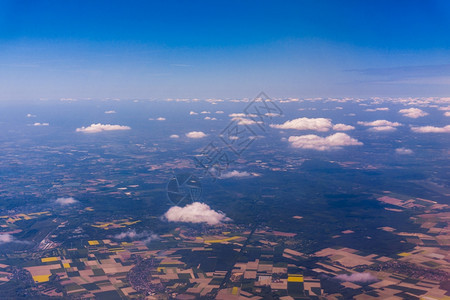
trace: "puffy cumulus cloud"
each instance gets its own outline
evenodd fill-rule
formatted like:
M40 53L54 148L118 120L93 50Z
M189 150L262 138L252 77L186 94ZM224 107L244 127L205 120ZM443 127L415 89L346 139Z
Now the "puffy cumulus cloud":
M169 209L163 216L170 222L200 223L206 223L209 225L215 225L232 220L225 216L225 214L221 212L217 212L213 210L206 204L198 202L194 202L191 204L189 204L184 207L175 206Z
M203 111L199 113L203 114L210 114L210 112L208 111Z
M219 111L221 110L214 112L217 114L223 114L225 112L223 111Z
M447 107L439 107L439 110L446 111L450 111L450 106L445 106Z
M328 131L332 128L332 124L330 119L322 118L307 118L303 117L288 121L282 124L273 124L269 125L273 128L282 129L311 130L324 132Z
M205 120L216 120L218 119L214 117L210 117L208 116L203 119Z
M378 281L378 279L376 277L369 273L354 273L350 275L346 274L341 274L336 276L335 279L337 279L341 281L353 282L366 283L370 283Z
M159 117L155 120L160 121L164 121L167 119L163 117Z
M56 203L60 205L69 205L73 204L78 203L78 200L77 200L72 197L61 197L56 199L55 202Z
M377 121L368 122L358 121L357 123L360 125L370 127L375 127L386 126L397 127L403 125L400 123L396 122L392 122L385 120L375 120Z
M153 233L146 231L141 232L139 233L135 231L137 230L130 230L117 234L113 236L114 239L125 240L132 240L132 241L136 240L140 240L145 243L150 243L151 241L158 240L159 236Z
M128 126L116 125L104 124L98 123L96 124L91 124L90 126L86 127L77 128L75 132L90 133L97 133L105 131L114 131L129 130L132 128Z
M26 115L26 117L31 118L33 118L37 116L29 113Z
M221 179L236 178L244 178L252 176L252 174L248 172L244 171L241 172L237 170L233 170L233 171L228 172L221 175L220 177Z
M339 149L345 146L358 146L364 144L344 133L336 133L326 137L322 137L314 135L290 136L288 140L294 148L311 149L321 151L330 150L334 150Z
M194 139L198 139L203 138L207 136L204 132L198 131L193 131L188 133L187 132L186 137Z
M389 108L387 107L378 107L380 108L375 108L371 109L371 108L364 110L368 112L383 111L389 111Z
M109 110L104 112L106 114L114 114L117 112L113 110Z
M413 154L413 151L411 149L405 148L398 148L394 150L397 152L395 153L402 155L408 155Z
M169 138L175 139L179 138L179 135L175 134L173 134L169 136L171 137Z
M417 118L422 117L428 115L428 113L427 113L422 110L418 108L410 108L406 109L402 109L398 112L404 116L411 118Z
M447 111L443 114L447 117L450 117L450 111Z
M34 126L49 126L49 123L41 123L37 122L32 125Z
M354 126L343 124L336 124L334 125L333 126L333 130L338 131L345 131L354 130L355 128Z
M198 113L193 111L189 111L191 112L188 114L193 115L198 115Z
M411 130L418 133L450 133L450 125L448 125L444 127L425 126L415 127L411 127Z

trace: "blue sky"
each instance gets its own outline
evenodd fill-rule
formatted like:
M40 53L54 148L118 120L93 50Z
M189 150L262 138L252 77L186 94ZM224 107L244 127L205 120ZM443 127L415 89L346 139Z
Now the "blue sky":
M291 97L450 96L450 1L319 1L33 1L0 1L0 100L16 100L74 98L150 98L233 98L252 97L262 90L274 97Z

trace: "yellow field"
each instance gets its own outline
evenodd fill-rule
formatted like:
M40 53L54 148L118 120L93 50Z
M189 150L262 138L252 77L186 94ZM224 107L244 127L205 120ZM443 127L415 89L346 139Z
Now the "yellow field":
M41 258L41 261L44 262L50 262L57 261L60 259L57 257L49 257L45 258Z
M39 275L33 276L33 280L36 282L40 283L49 281L49 277L52 275L48 274L50 275Z
M289 274L288 277L288 282L302 282L304 281L303 276L304 275Z
M237 295L239 290L238 287L233 287L232 290L231 294L232 292L232 295Z

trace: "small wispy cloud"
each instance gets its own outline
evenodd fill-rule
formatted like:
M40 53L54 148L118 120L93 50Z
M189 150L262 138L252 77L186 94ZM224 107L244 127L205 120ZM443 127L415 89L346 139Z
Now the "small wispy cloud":
M116 125L104 124L98 123L96 124L91 124L90 126L86 127L77 128L75 132L90 133L97 133L105 131L118 131L129 130L132 128L128 126Z
M49 123L44 123L36 122L32 125L37 127L44 126L49 126Z
M402 155L408 155L413 154L413 151L411 149L405 148L398 148L394 150L397 152L395 153Z
M28 244L30 243L27 241L22 241L15 238L12 234L8 233L0 233L0 245L10 243Z
M130 229L128 230L120 233L113 236L114 239L123 240L134 241L138 240L141 241L146 244L151 242L152 241L159 240L159 236L151 232L145 231L139 232L139 234L136 230L132 230Z
M359 121L357 122L358 124L363 126L370 127L369 129L370 131L385 132L391 132L396 130L396 127L402 126L402 124L398 122L393 122L385 120L377 120L375 121L368 122L364 121Z
M247 178L252 176L252 174L248 172L244 171L233 170L223 174L219 177L222 179L237 178Z
M11 234L7 233L3 233L1 234L0 235L0 245L2 244L14 242L15 240L15 239Z
M64 206L74 204L80 202L72 197L60 197L62 198L57 198L55 201L56 204L62 205Z
M186 133L186 137L193 139L198 139L203 138L207 136L204 132L200 131L191 131L193 132Z
M377 108L369 108L364 111L370 112L381 111L389 111L389 108L387 107L379 107Z
M343 124L336 124L334 125L333 126L333 130L338 131L345 131L354 130L355 128L354 126Z
M450 133L450 125L448 125L443 127L427 126L411 127L411 129L413 132L420 133Z

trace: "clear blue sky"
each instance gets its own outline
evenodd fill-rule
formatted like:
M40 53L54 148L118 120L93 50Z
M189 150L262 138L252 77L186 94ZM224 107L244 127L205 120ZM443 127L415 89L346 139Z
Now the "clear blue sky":
M415 0L295 1L185 1L14 1L2 0L0 4L0 100L79 98L175 98L182 97L215 98L253 97L262 89L273 97L380 96L450 96L450 1Z

